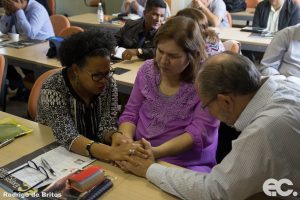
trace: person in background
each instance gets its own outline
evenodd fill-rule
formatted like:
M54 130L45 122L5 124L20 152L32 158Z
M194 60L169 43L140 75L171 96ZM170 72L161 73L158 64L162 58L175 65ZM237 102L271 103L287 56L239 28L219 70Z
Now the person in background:
M209 28L207 18L206 16L201 10L192 8L186 8L184 9L179 11L176 15L177 16L183 16L191 18L196 21L199 26L202 36L205 42L205 49L208 56L211 56L219 53L225 51L224 46L220 39L215 31Z
M121 147L120 144L124 136L118 132L116 127L118 108L117 86L115 81L112 77L113 73L110 66L110 57L115 47L115 41L113 36L109 32L89 31L85 31L71 36L63 41L59 50L59 55L61 63L64 68L46 79L42 86L38 103L37 114L36 121L51 127L57 141L70 151L93 158L105 160L125 160L129 158L128 153L129 149L142 152L144 151L140 146L129 143L124 143ZM106 144L111 144L111 139L114 139L112 146Z
M297 5L297 4L292 1L294 0L264 0L258 4L255 10L255 12L253 20L253 25L251 26L257 27L266 28L266 30L273 33L283 29L284 28L295 25L299 23L300 23L300 9Z
M162 189L182 199L208 200L225 199L244 200L251 196L254 199L270 199L266 196L259 198L254 198L254 194L262 192L264 183L271 179L289 181L284 186L285 195L290 194L287 198L293 199L294 192L298 192L299 198L300 178L300 153L300 87L292 79L275 76L262 78L255 66L248 58L230 52L226 52L211 57L202 65L202 69L196 80L197 91L203 103L203 107L207 108L212 115L241 131L241 135L234 141L232 151L224 158L222 162L214 167L210 173L196 173L189 170L167 167L154 163L153 157L142 159L133 156L135 165L123 161L123 167L135 174L144 177ZM150 153L151 146L143 140L143 144ZM267 190L267 195L272 196L271 190Z
M201 108L202 104L196 93L194 85L195 73L207 57L205 50L205 44L202 38L198 24L188 17L178 16L168 20L158 31L155 37L154 42L156 49L155 58L147 61L142 65L138 73L128 102L123 113L119 119L119 131L132 140L140 141L143 137L152 144L151 150L157 159L184 167L199 172L209 172L216 163L215 156L217 146L219 121L210 115L207 110Z
M142 17L144 16L144 11L147 1L148 0L124 0L121 8L121 12L126 14L133 13L138 15ZM167 3L166 4L166 9L165 16L166 18L170 16L171 16L170 8L169 7Z
M288 27L278 32L274 37L271 42L268 46L261 62L259 69L263 75L268 75L281 74L287 76L293 76L300 77L300 50L299 52L300 46L300 24L294 26Z
M19 33L22 37L26 37L30 39L45 40L50 37L54 35L53 27L48 14L45 8L39 3L34 0L3 0L3 6L5 11L5 15L0 18L0 31L6 34L10 32L14 32ZM15 95L12 99L24 100L25 101L27 100L29 93L24 86L22 74L18 73L14 66L8 65L7 78L9 81L9 88L13 90L17 90L16 97ZM33 73L31 73L27 70L22 71L30 77L33 77Z
M223 0L192 0L192 2L187 6L189 7L199 9L205 14L208 20L210 26L217 27L228 27L230 26L227 18L227 13L226 6Z
M132 21L127 21L124 27L120 29L120 31L116 33L115 37L117 41L117 46L122 47L126 49L122 54L122 58L125 60L131 60L132 56L137 56L142 59L148 59L153 58L154 52L153 39L159 27L161 26L165 19L166 3L162 0L148 0L144 12L144 18L138 20Z
M15 27L15 31L20 34L30 39L45 40L50 37L55 35L54 34L53 28L48 14L45 8L39 3L34 0L3 0L3 4L5 11L5 15L0 18L0 31L3 33L7 33L12 31L13 27Z

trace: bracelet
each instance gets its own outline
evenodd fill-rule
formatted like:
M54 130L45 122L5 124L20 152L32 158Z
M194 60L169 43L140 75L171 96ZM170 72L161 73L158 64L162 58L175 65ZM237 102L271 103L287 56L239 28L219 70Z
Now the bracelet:
M93 141L89 142L86 146L86 150L87 156L91 158L92 159L96 158L92 155L91 151L91 147L95 142L96 141Z

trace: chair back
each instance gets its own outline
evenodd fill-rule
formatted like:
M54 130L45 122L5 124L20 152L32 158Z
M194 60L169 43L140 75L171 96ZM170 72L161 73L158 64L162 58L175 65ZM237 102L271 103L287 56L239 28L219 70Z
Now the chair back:
M62 30L58 35L58 36L66 38L64 37L68 37L76 33L82 32L85 30L80 27L76 26L71 26L69 27L68 27Z
M34 120L37 114L37 110L38 100L40 95L40 91L43 83L45 79L56 72L60 70L61 69L53 69L44 73L40 76L38 78L35 82L31 90L28 100L28 106L27 108L29 116Z
M224 47L226 51L230 51L234 53L241 53L241 46L240 42L239 42L235 40L228 40L224 42L223 43Z
M54 0L47 0L48 5L51 13L51 15L55 15L56 13L56 1Z
M228 11L226 15L227 17L227 19L229 23L230 27L232 27L232 17L230 13Z
M6 107L6 89L7 91L6 82L7 67L7 63L5 57L2 55L0 55L0 105L2 106L2 110L5 111Z
M246 0L247 8L256 8L257 4L261 2L263 0Z
M70 23L68 19L68 18L63 15L51 15L50 18L54 31L54 32L57 37L59 33L64 29L68 27L70 27Z

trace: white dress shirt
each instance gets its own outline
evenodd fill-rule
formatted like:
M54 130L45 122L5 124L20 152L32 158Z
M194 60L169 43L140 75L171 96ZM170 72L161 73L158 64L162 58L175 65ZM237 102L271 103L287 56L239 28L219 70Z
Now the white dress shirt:
M269 13L269 14L267 26L266 30L273 33L278 31L278 24L280 12L282 8L282 6L277 10L274 9L272 5Z
M294 26L288 27L278 32L268 46L266 51L261 62L261 66L259 66L260 72L264 75L268 75L281 74L287 76L295 76L300 77L300 24Z
M151 165L148 170L146 176L149 180L162 189L183 199L211 200L220 199L237 200L244 199L257 193L262 191L263 184L267 179L272 178L279 180L285 177L294 183L293 187L295 187L300 195L300 100L300 86L288 79L282 80L274 76L268 79L261 87L243 111L234 125L235 128L242 131L241 135L233 143L232 150L224 159L221 163L215 166L209 174L196 173L186 169L170 168L157 164Z

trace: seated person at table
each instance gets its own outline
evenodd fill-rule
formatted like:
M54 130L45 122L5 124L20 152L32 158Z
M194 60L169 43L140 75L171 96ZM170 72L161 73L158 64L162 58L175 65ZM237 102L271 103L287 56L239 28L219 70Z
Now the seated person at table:
M111 143L112 138L117 142L124 138L121 134L116 132L116 119L118 110L117 95L117 86L115 81L112 77L112 72L110 66L110 56L115 47L115 41L113 35L107 32L102 32L86 31L81 33L75 34L62 42L59 52L61 64L66 67L46 79L42 86L38 103L38 109L36 121L51 127L57 141L71 151L79 154L106 160L127 160L129 149L137 150L142 148L128 143L121 146L112 146L105 145Z
M192 8L186 8L184 9L179 11L176 15L177 16L183 16L188 17L196 21L199 26L202 36L205 42L205 49L208 56L211 56L219 53L225 51L224 45L223 44L219 38L216 32L208 27L208 23L207 18L203 12L201 10Z
M12 31L15 26L16 32L27 37L31 39L44 40L54 35L53 27L48 14L45 8L39 3L34 0L4 0L3 3L5 11L5 15L1 17L0 22L0 31L3 33L7 33Z
M261 61L261 65L259 69L263 75L268 75L281 74L287 76L295 76L300 77L300 50L299 52L300 46L300 24L294 26L288 27L278 32L272 40L270 44L267 48L262 60Z
M153 58L154 54L153 39L158 29L164 21L165 19L166 3L162 0L148 0L144 12L144 18L138 20L132 21L131 20L127 21L124 27L120 29L120 31L116 33L115 37L117 41L117 46L122 47L127 49L122 53L122 58L126 60L131 60L132 56L137 56L142 59L146 59Z
M123 166L136 174L144 177L162 189L182 199L207 200L223 199L228 200L245 200L252 195L252 199L273 199L266 196L259 198L253 198L254 194L262 192L267 180L274 179L278 181L288 179L290 183L284 185L285 194L290 193L288 197L279 199L299 199L293 196L292 191L298 192L299 198L300 178L300 154L294 152L299 152L300 134L300 87L288 77L287 79L282 79L275 76L263 79L255 66L249 59L238 54L229 53L219 54L209 58L202 66L202 70L197 77L196 84L199 96L212 115L241 131L241 135L234 141L232 151L224 158L222 162L214 167L210 173L196 173L189 170L167 167L154 163L152 159L143 159L135 158L133 166L123 162ZM268 192L270 196L272 189ZM149 145L145 148L150 149Z
M205 52L205 44L203 40L198 26L192 19L182 16L178 16L168 20L158 31L154 41L156 49L155 59L146 61L140 69L138 73L128 102L119 120L119 131L129 138L136 140L140 140L144 138L150 142L155 158L199 172L209 172L216 163L215 156L217 145L219 121L210 115L207 110L201 108L201 101L197 96L194 84L195 73L201 65L201 61L205 60L207 56Z
M202 11L206 16L210 25L210 26L217 27L228 27L230 26L227 18L227 13L226 6L223 0L192 0L192 2L187 6L189 7L198 9L202 10Z
M121 12L126 14L133 13L138 15L142 17L144 16L144 8L147 2L147 0L124 0L121 8ZM167 8L166 9L165 17L169 17L171 15L170 10L170 9L167 3L166 4Z
M292 1L294 0L264 0L257 5L254 16L253 21L253 26L256 27L266 28L268 32L276 32L286 27L295 25L299 23L300 23L300 9L297 5L297 4Z

